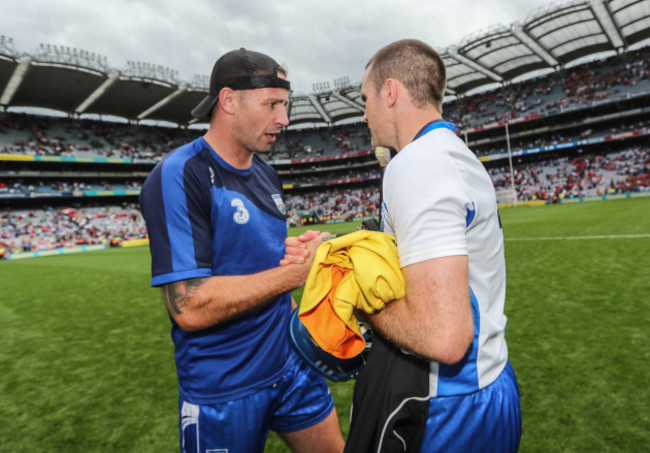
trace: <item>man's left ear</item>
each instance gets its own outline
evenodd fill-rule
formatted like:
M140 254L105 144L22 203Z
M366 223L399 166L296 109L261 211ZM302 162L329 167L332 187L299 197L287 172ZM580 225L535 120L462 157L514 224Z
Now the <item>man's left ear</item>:
M225 87L220 90L219 97L218 106L224 111L229 114L234 114L234 104L236 103L236 99L237 93L229 87Z
M393 107L396 101L397 95L398 85L394 79L390 78L385 81L386 96L385 98L387 107Z

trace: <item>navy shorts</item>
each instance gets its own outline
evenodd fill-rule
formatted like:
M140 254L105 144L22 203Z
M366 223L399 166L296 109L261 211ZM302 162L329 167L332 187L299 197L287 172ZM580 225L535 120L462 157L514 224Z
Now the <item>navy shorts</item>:
M274 384L255 393L239 399L222 403L203 405L194 404L181 400L179 414L181 453L204 453L263 452L269 430L280 432L293 432L315 425L326 418L334 408L334 403L325 379L312 370L293 353L284 375Z

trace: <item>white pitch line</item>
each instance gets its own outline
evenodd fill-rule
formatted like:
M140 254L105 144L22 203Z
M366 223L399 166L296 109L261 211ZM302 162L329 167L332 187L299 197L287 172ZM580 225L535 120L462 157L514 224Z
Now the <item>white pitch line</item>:
M606 239L626 239L633 238L631 239L642 238L650 238L650 234L631 234L629 235L605 235L583 236L548 237L528 238L505 238L505 241L532 241L573 240L583 240Z

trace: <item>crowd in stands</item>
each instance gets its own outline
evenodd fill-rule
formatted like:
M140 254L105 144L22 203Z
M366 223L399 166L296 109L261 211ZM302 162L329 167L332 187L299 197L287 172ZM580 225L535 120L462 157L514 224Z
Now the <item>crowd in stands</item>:
M365 124L358 122L325 128L284 131L269 153L263 154L262 158L272 161L330 156L327 163L319 162L308 168L289 166L280 174L283 182L294 186L284 194L289 226L313 222L339 222L379 216L380 204L379 167L345 155L371 148L369 132ZM649 46L630 54L592 63L505 87L498 90L457 99L444 104L444 116L462 129L505 120L540 111L550 112L617 96L634 87L650 92ZM102 157L136 159L154 162L176 147L202 134L200 130L178 129L4 112L0 117L0 154L22 154L48 156ZM513 170L517 201L559 202L563 199L631 192L650 191L650 146L636 144L627 146L623 151L582 154L577 157L563 157L518 164ZM72 206L31 211L6 209L0 212L0 254L95 244L117 244L121 241L146 237L146 229L136 204L117 207L84 207ZM20 175L0 171L0 197L7 198L42 194L87 191L122 190L138 190L144 178L141 170L107 178L86 175L44 178L36 172ZM594 124L579 129L571 124L562 124L544 133L513 136L512 151L537 148L630 131L648 131L647 116L642 119L616 121L606 126ZM509 166L491 167L493 160L488 169L498 194L510 191L513 185ZM479 156L505 152L504 139L496 137L471 147Z
M361 122L334 126L327 128L306 129L298 130L287 130L280 138L279 142L274 145L268 155L268 160L283 159L297 159L309 157L317 157L325 155L338 155L371 148L369 131L365 124Z
M50 208L43 210L8 210L0 211L0 248L6 254L88 245L103 244L108 246L120 244L123 240L141 239L146 237L146 226L135 204L121 207L76 207Z
M141 181L132 180L115 183L103 181L96 182L92 182L76 180L71 181L57 180L47 182L43 180L32 180L18 179L13 179L4 181L0 178L0 194L30 195L45 194L55 192L99 191L139 190L142 183Z
M334 188L306 193L287 193L285 202L287 209L290 225L301 225L301 211L312 213L321 222L350 221L356 218L378 217L380 206L380 189L378 184L376 185L350 189Z
M504 86L496 90L455 99L444 104L444 117L455 124L459 130L519 117L535 112L550 112L615 96L632 89L650 92L650 45L636 51L549 74L542 77ZM0 153L15 154L71 156L89 156L157 160L174 148L202 134L200 130L146 126L81 119L35 116L8 112L0 118ZM269 160L284 159L296 159L326 155L338 155L370 147L370 134L365 124L357 122L324 128L285 131L265 158ZM491 150L480 150L485 154Z
M97 157L131 159L158 160L168 152L202 134L202 130L192 130L103 122L91 120L78 120L67 118L37 116L8 112L4 118L0 117L0 154L21 154L39 156L58 156ZM263 156L265 160L306 158L327 155L338 155L370 148L370 134L364 123L359 122L350 124L322 128L285 131L269 152Z
M577 142L581 140L598 138L630 131L645 131L646 135L650 135L649 129L650 121L646 120L634 120L626 122L614 123L604 126L600 126L596 129L592 126L587 126L577 129L559 131L552 133L539 134L535 137L525 138L511 138L511 150L514 152L520 150L528 150L559 145L572 142ZM473 151L479 156L483 156L507 152L507 145L501 142L499 144L478 146L474 147L469 143Z
M378 165L377 167L367 170L342 170L307 174L300 176L293 177L286 180L295 186L301 186L313 184L343 183L376 180L380 178L380 173Z
M650 191L650 147L632 147L624 151L603 155L592 155L570 159L566 157L544 161L540 163L517 166L513 168L514 184L517 195L517 201L532 201L539 200L552 203L568 198L576 198L621 193ZM513 186L509 167L498 167L488 169L496 190L508 190Z
M176 128L141 126L124 123L117 123L56 117L39 116L9 112L0 118L0 153L9 154L20 154L46 156L64 156L120 158L135 159L158 159L174 148L200 135L201 131Z
M566 157L515 166L513 173L518 202L540 200L550 203L557 202L563 199L619 193L650 191L650 147L635 146L619 152L601 155L587 155L571 159ZM9 253L93 244L115 244L121 241L146 237L146 227L136 204L123 207L63 208L34 211L0 211L0 248ZM310 192L286 192L285 199L288 215L288 226L302 225L310 219L320 223L350 221L363 218L380 216L380 187L378 183L351 188L333 187ZM497 192L510 189L512 185L509 167L496 167L488 169Z
M0 194L21 194L25 195L56 192L138 190L143 180L124 178L126 180L102 181L50 179L46 181L40 178L18 179L14 177L5 179L0 174ZM595 130L590 127L568 131L542 134L532 137L526 136L520 139L512 139L512 151L527 150L545 147L549 147L571 142L577 142L586 138L593 138L622 133L628 131L644 131L648 134L649 120L636 120L628 122L617 123ZM328 183L336 181L344 182L373 180L379 178L379 167L362 165L358 168L348 162L348 164L335 166L330 169L324 166L319 168L314 164L314 171L298 171L282 175L283 181L299 186ZM491 155L497 153L505 153L507 150L502 143L495 145L486 144L474 147L470 144L473 151L479 156Z
M0 211L0 250L6 254L97 244L116 245L126 240L146 238L146 226L136 203L122 207L77 207L49 208L45 210L8 210ZM286 194L285 201L288 213L288 225L298 225L302 224L300 211L309 211L321 222L351 221L356 218L365 218L379 215L379 186L352 189L332 189L306 194Z
M507 85L497 90L457 99L452 102L444 104L443 113L446 119L455 123L461 129L499 122L536 113L557 111L609 98L624 93L632 88L650 90L650 45L634 52L590 63L514 84Z

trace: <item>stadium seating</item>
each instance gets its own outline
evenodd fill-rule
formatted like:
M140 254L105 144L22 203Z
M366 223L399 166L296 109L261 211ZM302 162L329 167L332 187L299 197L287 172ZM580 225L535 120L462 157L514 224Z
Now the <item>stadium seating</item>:
M509 191L514 186L518 202L539 201L550 203L586 197L650 191L650 106L650 70L647 64L650 46L639 50L574 67L491 91L449 100L444 105L444 116L458 125L459 134L487 167L497 191ZM151 168L171 149L203 133L200 129L160 127L84 119L6 112L0 113L0 247L10 252L125 240L146 237L146 231L137 207L138 189ZM284 184L290 224L349 221L379 215L381 172L372 152L368 128L361 121L323 128L287 129L264 159L277 169Z

